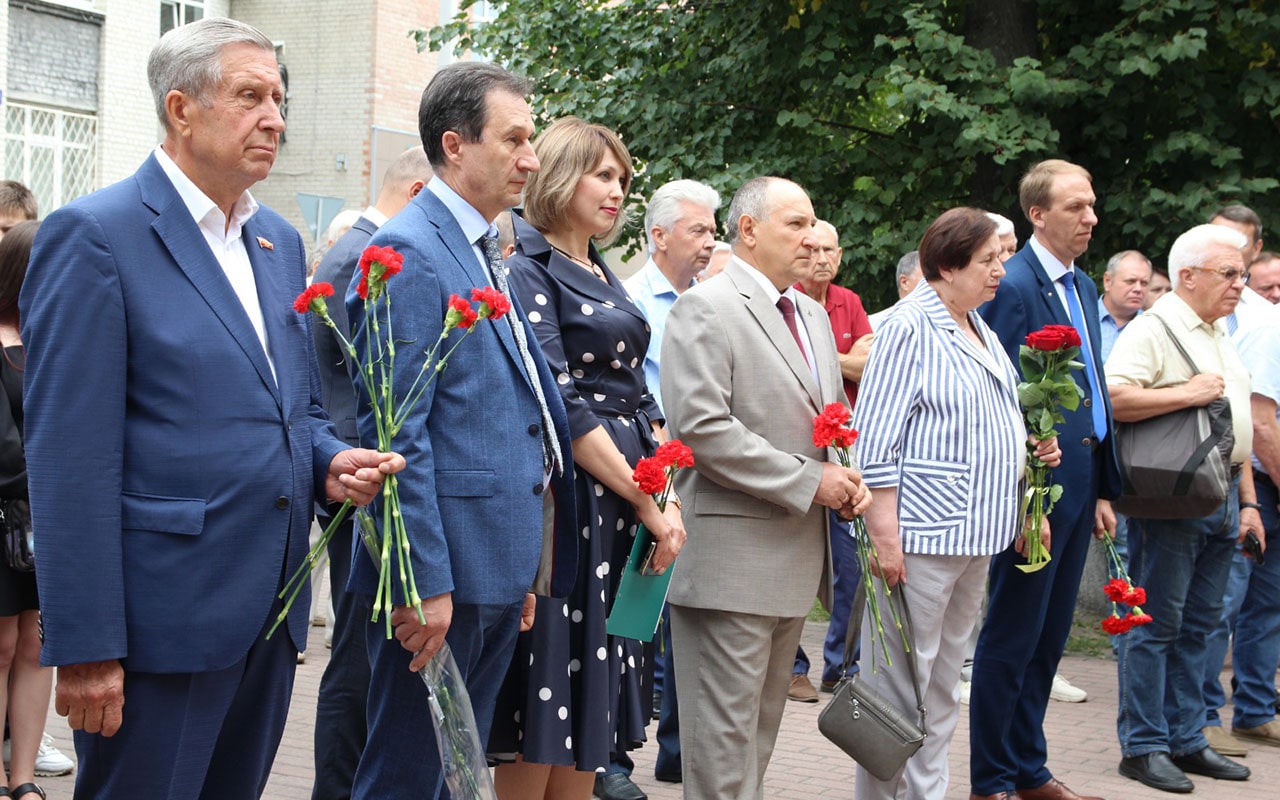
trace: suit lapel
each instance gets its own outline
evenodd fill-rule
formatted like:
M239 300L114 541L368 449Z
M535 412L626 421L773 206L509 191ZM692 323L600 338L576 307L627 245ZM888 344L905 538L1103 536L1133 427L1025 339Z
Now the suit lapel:
M288 276L283 272L291 266L276 253L283 252L276 247L285 247L283 242L270 248L260 243L258 233L260 227L251 218L242 229L242 237L253 272L266 332L266 339L274 354L275 382L278 388L277 398L288 417L288 400L291 396L291 383L296 377L289 355L296 350L288 346L286 340L290 330L288 315L297 314L292 308L293 297L288 296Z
M729 275L744 298L746 307L763 329L772 346L776 349L793 374L800 382L813 401L816 408L821 408L821 392L804 357L777 307L773 305L752 276L748 274L731 261L724 271ZM810 330L809 323L805 321L806 330ZM810 333L810 342L815 340Z
M279 404L280 395L264 350L238 297L187 208L152 155L139 171L139 183L143 193L143 201L158 214L152 226L176 263L248 357L265 385Z
M829 319L823 309L816 309L808 303L800 303L797 317L804 326L818 366L817 372L821 380L824 374L823 365L839 361L834 346L834 338L831 333ZM805 364L805 375L811 379L804 384L815 404L815 409L820 410L824 407L827 397L838 398L843 392L843 383L840 379L835 387L815 384L812 380L812 370ZM790 332L786 328L784 319L784 328L789 338Z
M1019 253L1024 256L1039 289L1037 293L1044 306L1045 311L1051 316L1055 324L1072 325L1071 321L1064 307L1059 285L1050 279L1045 269L1039 261L1029 242Z

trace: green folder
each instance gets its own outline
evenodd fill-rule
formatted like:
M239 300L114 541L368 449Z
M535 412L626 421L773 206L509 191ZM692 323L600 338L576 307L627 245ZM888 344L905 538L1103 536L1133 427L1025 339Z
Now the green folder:
M634 543L623 572L611 612L606 622L607 634L645 641L653 640L675 565L668 567L662 575L645 575L640 572L641 564L653 538L641 523L638 528Z

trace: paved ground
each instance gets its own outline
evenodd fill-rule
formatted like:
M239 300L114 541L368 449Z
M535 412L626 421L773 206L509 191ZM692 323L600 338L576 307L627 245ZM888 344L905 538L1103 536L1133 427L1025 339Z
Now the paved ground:
M1116 681L1113 661L1069 656L1061 670L1073 683L1089 692L1089 700L1081 704L1051 703L1047 721L1052 771L1071 788L1115 800L1168 800L1173 797L1119 776L1116 769L1120 756L1115 734ZM822 705L790 703L787 708L778 744L767 778L766 797L782 800L811 800L815 798L852 798L853 764L816 731L816 717ZM322 628L314 627L307 662L298 668L292 713L265 797L274 800L306 800L310 796L313 768L314 697L329 653L323 646ZM1193 777L1198 787L1193 797L1228 800L1273 800L1280 795L1280 748L1256 746L1244 761L1253 771L1252 779L1240 784ZM952 785L947 800L967 800L967 720L962 718L951 748ZM648 746L635 753L637 781L653 800L675 800L681 797L678 785L658 783L652 777L653 749ZM73 777L41 779L51 800L71 798ZM71 753L69 729L51 710L48 730L62 748ZM810 653L821 652L820 639L826 626L809 622L803 643Z

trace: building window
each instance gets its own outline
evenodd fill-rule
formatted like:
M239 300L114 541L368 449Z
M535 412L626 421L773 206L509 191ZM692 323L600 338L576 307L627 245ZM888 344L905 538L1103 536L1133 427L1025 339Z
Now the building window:
M205 9L204 0L161 0L160 34L163 35L173 28L190 23L203 18Z
M40 210L45 213L92 191L97 187L96 117L92 115L11 102L6 103L4 137L5 177L25 183L38 198Z

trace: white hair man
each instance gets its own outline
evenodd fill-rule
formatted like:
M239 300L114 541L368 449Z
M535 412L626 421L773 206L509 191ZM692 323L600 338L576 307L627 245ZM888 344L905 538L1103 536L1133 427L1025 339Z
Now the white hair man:
M1001 244L1000 260L1002 264L1010 259L1017 251L1017 242L1015 226L1012 220L1000 214L992 212L986 212L987 216L996 223L996 232Z
M1250 461L1252 438L1250 376L1230 340L1223 319L1235 309L1244 286L1244 235L1220 225L1199 225L1178 237L1167 260L1173 290L1128 326L1105 364L1115 419L1131 423L1226 398L1230 404L1234 442L1231 457L1233 478L1228 498L1213 513L1197 519L1129 519L1130 575L1148 591L1144 610L1158 622L1129 631L1119 647L1119 710L1117 728L1123 757L1119 769L1123 775L1163 791L1188 792L1194 789L1187 772L1228 780L1246 780L1250 769L1230 760L1211 747L1202 730L1204 719L1202 691L1206 666L1208 633L1220 623L1234 548L1249 532L1264 537Z

